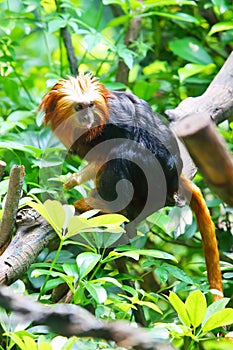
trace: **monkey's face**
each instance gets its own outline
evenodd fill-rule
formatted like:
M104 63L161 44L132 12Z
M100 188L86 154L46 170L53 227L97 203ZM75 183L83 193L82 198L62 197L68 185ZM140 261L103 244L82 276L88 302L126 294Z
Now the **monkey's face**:
M69 77L66 79L61 79L57 82L43 99L39 108L40 109L45 111L45 124L51 124L53 131L68 148L77 138L77 134L81 134L95 127L103 127L106 123L109 117L109 113L107 103L107 98L113 95L105 87L89 74L80 73L77 78Z

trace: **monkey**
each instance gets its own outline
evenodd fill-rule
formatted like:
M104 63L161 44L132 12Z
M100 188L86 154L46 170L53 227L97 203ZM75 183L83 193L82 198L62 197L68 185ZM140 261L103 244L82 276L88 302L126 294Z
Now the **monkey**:
M201 234L209 284L215 300L222 297L223 292L221 272L219 262L219 254L214 225L204 199L200 190L193 182L185 177L182 172L183 165L175 135L158 114L154 112L148 103L130 92L126 91L110 91L95 77L90 73L81 73L76 77L69 76L65 79L59 79L43 98L39 106L39 110L45 113L45 125L51 126L52 130L69 151L76 154L88 164L77 173L73 174L63 186L67 190L93 179L95 180L95 186L87 198L80 199L73 204L79 213L92 209L98 209L103 213L111 213L115 212L123 214L130 222L127 226L135 228L141 221L154 212L166 206L181 206L190 201L189 205L195 216L199 230Z

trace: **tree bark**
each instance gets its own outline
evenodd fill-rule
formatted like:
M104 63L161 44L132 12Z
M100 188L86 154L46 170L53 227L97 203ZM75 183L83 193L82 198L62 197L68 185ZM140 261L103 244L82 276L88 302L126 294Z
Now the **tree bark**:
M233 207L233 158L229 151L223 138L217 133L214 123L218 124L227 119L232 121L233 113L233 52L227 60L218 74L209 86L205 93L201 96L193 98L188 98L180 103L177 109L165 111L171 122L171 126L178 138L181 138L187 148L191 157L209 185L220 198L229 205ZM186 162L185 156L183 157L184 163Z

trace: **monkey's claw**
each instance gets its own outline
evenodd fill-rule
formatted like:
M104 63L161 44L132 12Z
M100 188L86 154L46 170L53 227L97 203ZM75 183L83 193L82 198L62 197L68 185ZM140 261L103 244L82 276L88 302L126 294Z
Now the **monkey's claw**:
M74 174L70 176L70 177L63 186L64 189L69 190L78 185L79 185L79 178L78 174Z

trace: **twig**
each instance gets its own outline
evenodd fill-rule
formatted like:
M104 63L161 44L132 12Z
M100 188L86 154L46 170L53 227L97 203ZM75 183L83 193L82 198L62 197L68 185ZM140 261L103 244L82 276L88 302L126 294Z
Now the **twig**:
M8 191L6 199L5 206L1 223L0 228L0 249L10 240L15 222L16 214L18 209L18 205L20 197L23 184L24 174L24 166L13 166L10 173L10 178Z
M2 178L6 167L6 163L4 161L0 160L0 181Z
M0 284L11 284L20 277L21 277L42 250L52 241L57 237L56 234L48 223L33 209L22 209L17 213L16 223L18 227L15 237L5 251L0 257Z
M169 344L159 343L154 339L153 330L148 330L138 327L131 327L127 322L123 321L108 322L96 319L90 312L77 305L63 305L59 304L54 306L43 305L23 295L16 294L9 292L9 288L1 286L0 291L0 304L4 309L16 312L21 321L24 320L31 321L35 324L46 324L53 332L61 334L68 337L72 336L91 337L114 341L121 346L129 348L133 347L136 350L170 350L175 349Z
M232 53L216 77L202 96L194 98L188 98L182 102L176 109L165 111L171 120L171 125L178 137L182 138L188 150L196 165L208 183L219 196L228 204L233 206L233 160L231 155L226 146L225 142L215 130L214 122L219 123L227 119L231 119L233 114L233 76L232 72L233 62L233 53Z

